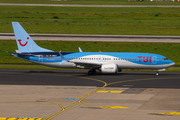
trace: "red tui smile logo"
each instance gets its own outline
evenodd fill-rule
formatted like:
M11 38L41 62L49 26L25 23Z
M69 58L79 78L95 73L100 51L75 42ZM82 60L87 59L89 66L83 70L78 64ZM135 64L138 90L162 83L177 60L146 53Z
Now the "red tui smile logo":
M28 41L26 41L26 43L24 44L21 43L22 40L20 39L18 39L20 45L23 47L27 45ZM28 37L27 37L27 40L30 38Z

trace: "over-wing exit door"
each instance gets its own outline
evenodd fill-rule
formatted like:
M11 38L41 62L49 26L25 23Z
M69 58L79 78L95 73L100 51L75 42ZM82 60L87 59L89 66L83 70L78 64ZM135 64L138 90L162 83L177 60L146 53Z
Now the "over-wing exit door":
M157 56L153 56L152 59L152 63L155 64L157 63Z

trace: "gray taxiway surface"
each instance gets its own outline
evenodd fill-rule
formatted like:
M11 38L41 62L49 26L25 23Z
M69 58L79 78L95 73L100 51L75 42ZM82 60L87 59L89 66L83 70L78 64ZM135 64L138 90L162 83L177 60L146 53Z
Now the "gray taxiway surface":
M33 40L41 40L58 41L85 41L108 42L151 42L168 43L180 43L180 36L155 36L131 35L88 35L70 34L30 34ZM0 33L0 40L15 40L15 38L14 33Z
M127 72L125 71L116 75L109 75L98 73L92 76L87 76L87 71L81 70L14 70L0 69L0 118L3 117L11 118L24 117L39 117L39 119L50 120L68 119L79 120L107 120L111 119L128 120L166 120L180 120L180 72L161 72L160 76L156 76L154 72Z
M91 5L77 4L33 4L19 3L0 3L0 5L4 5L17 6L51 6L66 7L180 7L179 5Z
M1 69L0 72L1 77L0 84L3 85L55 85L60 86L58 85L69 86L92 86L101 87L105 84L102 82L97 81L93 81L90 79L88 81L87 79L85 83L84 80L77 78L80 77L85 77L94 79L98 79L108 83L123 81L129 80L148 79L143 81L140 80L140 82L135 81L131 81L114 84L106 86L107 87L126 87L123 85L127 84L134 88L173 88L180 89L180 73L178 72L160 72L160 76L156 76L155 73L157 72L137 72L131 71L133 72L126 72L128 71L121 72L116 75L106 74L101 74L98 70L96 75L89 76L86 70L15 70Z

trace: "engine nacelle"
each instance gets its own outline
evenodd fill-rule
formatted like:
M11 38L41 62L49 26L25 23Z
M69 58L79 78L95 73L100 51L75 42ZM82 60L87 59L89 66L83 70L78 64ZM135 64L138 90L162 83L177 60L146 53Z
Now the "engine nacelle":
M118 72L118 68L116 64L105 64L101 66L101 72L104 73L111 73L112 75L112 73L116 74Z

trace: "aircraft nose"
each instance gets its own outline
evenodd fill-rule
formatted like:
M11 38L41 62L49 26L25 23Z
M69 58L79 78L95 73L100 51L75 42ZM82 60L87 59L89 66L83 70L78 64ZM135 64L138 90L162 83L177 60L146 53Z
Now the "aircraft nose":
M172 66L176 64L173 62L174 61L169 60L169 64Z

